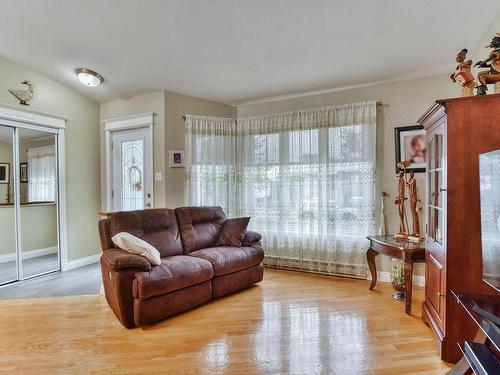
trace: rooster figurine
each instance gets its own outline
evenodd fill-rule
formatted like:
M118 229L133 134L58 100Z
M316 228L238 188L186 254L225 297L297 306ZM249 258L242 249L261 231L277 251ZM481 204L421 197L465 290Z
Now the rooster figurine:
M20 83L27 85L28 86L28 90L19 90L9 89L8 91L20 101L20 104L25 105L29 105L29 101L33 98L33 86L31 81L26 80Z

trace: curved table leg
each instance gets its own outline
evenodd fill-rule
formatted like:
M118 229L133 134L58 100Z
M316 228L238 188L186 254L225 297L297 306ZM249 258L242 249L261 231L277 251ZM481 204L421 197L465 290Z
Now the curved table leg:
M406 296L405 303L405 311L406 313L411 315L412 299L412 283L413 267L413 263L410 261L405 261L404 265L405 287Z
M377 282L377 274L376 267L375 258L378 254L379 253L371 248L369 248L366 255L372 279L371 282L369 289L372 290L375 286Z

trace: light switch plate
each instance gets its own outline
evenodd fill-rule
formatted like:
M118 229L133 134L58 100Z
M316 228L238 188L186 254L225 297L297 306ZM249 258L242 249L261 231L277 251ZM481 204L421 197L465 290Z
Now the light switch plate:
M155 181L162 181L162 172L156 172L155 175Z

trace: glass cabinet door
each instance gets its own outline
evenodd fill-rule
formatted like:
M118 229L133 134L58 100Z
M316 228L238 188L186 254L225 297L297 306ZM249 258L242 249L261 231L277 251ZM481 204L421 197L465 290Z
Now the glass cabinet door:
M427 180L427 238L440 245L443 245L444 231L444 205L446 188L446 184L444 170L445 155L444 154L445 147L444 140L444 125L441 125L431 133L428 142Z

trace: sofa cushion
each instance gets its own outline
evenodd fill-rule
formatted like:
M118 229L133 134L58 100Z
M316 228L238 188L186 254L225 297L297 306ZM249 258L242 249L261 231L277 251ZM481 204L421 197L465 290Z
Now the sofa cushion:
M251 217L245 217L239 218L227 219L222 228L219 234L216 244L218 246L228 246L241 247L244 236L246 232L247 227Z
M113 243L119 248L129 253L144 257L146 259L153 265L161 265L160 254L156 248L145 241L127 232L120 232L115 235L112 238Z
M214 274L212 266L209 262L203 259L181 255L177 256L167 257L161 259L161 265L152 267L150 271L136 273L132 288L134 297L138 299L143 300L154 296L158 296L204 282L213 278Z
M147 242L157 249L162 257L183 254L183 250L175 213L173 209L149 209L140 211L120 212L114 213L110 219L110 235L113 236L120 232L127 232Z
M264 253L261 247L234 247L220 246L218 247L208 248L191 252L189 256L205 259L211 263L213 267L215 276L223 275L249 268L259 264L263 261Z
M216 242L218 238L220 230L226 220L226 217L221 207L183 207L175 209L179 226L184 252L186 254L197 250L216 246Z

